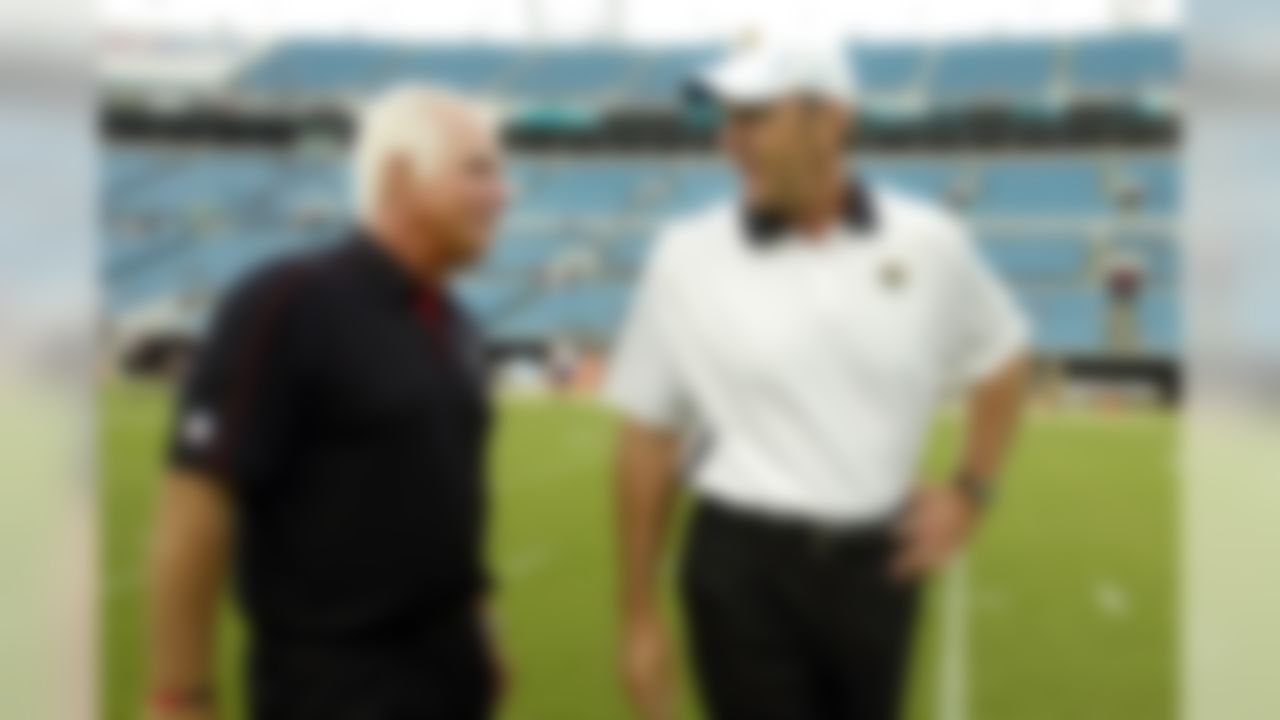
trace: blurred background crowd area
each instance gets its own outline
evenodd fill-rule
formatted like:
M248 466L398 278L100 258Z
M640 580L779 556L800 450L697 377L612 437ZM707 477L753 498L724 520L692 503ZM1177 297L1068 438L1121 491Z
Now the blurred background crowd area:
M105 39L101 160L106 324L111 368L132 373L166 373L181 365L222 290L245 270L278 253L333 242L350 222L346 146L359 100L396 83L429 80L481 94L501 107L507 119L514 203L489 260L459 283L458 291L489 331L496 368L508 386L590 388L624 311L638 270L660 223L732 193L730 170L715 157L707 109L688 103L683 83L692 71L724 48L711 45L424 43L335 38L296 38L251 44L119 34ZM1118 30L1085 35L849 44L847 56L862 80L858 134L850 144L849 165L863 176L952 207L969 221L979 244L1033 319L1044 390L1053 397L1171 403L1178 397L1179 317L1179 42L1168 32Z

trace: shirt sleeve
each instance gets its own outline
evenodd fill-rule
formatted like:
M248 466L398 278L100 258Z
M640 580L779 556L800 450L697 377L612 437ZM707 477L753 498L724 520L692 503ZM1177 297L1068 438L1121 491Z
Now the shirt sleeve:
M169 464L173 469L191 472L223 482L240 484L262 463L269 462L286 439L294 411L292 402L294 375L290 366L294 354L284 345L290 330L287 309L294 279L283 272L265 272L233 289L223 300L190 367L179 396L169 440Z
M956 247L952 273L951 306L956 314L948 323L948 358L954 387L964 388L986 379L1027 350L1030 342L1030 325L1011 293L980 255L968 233L963 233Z
M688 402L678 368L672 355L673 349L668 317L664 317L664 306L671 299L664 297L659 281L659 270L650 262L632 298L629 313L614 349L604 387L604 399L630 419L655 427L677 430L688 417Z

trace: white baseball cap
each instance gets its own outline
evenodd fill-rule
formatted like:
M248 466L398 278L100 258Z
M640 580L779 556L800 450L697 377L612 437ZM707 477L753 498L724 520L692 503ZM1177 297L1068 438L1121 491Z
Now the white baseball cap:
M816 42L777 42L773 43L754 43L737 49L710 67L699 73L693 80L693 88L727 105L762 104L797 95L810 95L850 105L856 97L856 77L840 44Z

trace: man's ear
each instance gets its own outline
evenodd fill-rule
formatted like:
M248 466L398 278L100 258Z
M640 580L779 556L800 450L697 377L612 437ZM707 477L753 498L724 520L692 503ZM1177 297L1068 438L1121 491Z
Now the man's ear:
M828 101L818 101L812 110L810 116L812 124L810 129L814 138L821 138L821 151L825 153L831 151L840 152L849 138L850 126L850 114L842 107Z
M380 199L384 206L392 208L405 207L405 203L412 192L413 182L413 166L403 152L396 152L389 155L383 169L382 197Z
M857 113L851 109L842 109L841 126L841 136L842 148L847 145L852 143L856 140L861 129L859 125Z

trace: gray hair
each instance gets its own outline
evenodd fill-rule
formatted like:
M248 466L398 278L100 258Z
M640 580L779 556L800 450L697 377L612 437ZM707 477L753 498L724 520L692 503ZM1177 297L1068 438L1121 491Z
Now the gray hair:
M357 213L362 218L369 218L382 194L387 162L395 155L403 156L411 163L420 177L428 177L439 169L441 150L447 141L444 118L451 113L461 113L487 125L495 133L499 124L497 114L479 102L452 91L427 85L405 85L383 92L365 105L360 114L352 159L354 200Z

